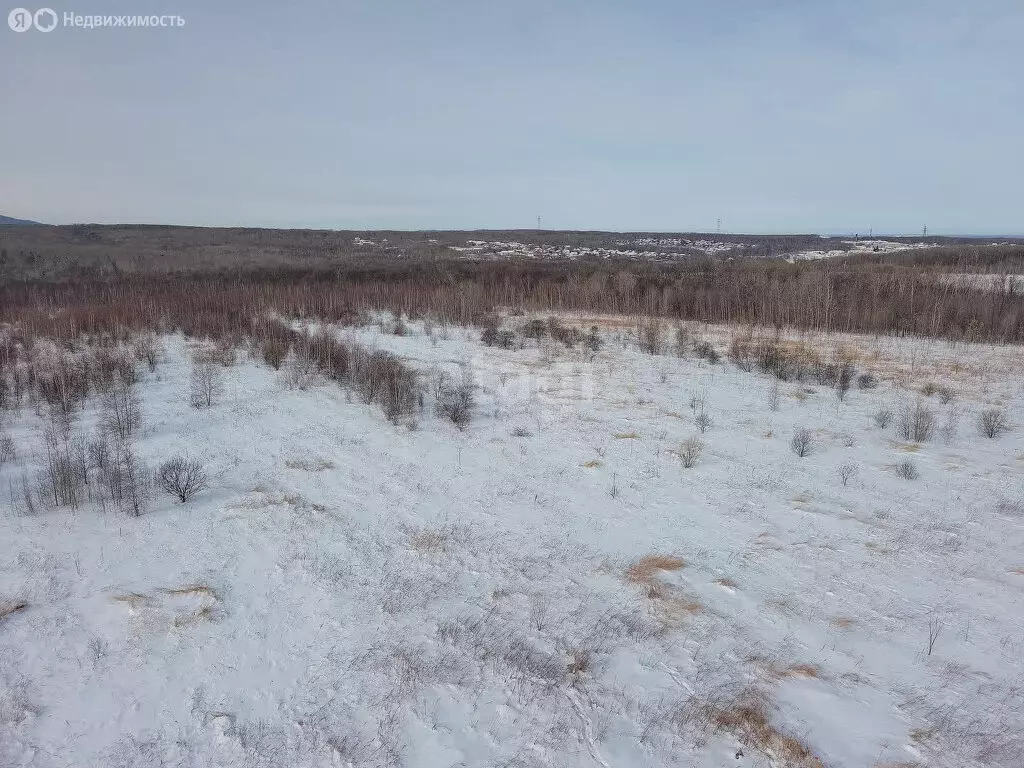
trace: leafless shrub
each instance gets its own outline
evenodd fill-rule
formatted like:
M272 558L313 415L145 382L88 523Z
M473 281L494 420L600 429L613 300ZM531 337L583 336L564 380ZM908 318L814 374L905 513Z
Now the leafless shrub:
M750 341L736 337L732 337L728 353L728 359L741 370L747 372L752 372L754 365L754 358Z
M810 455L813 451L815 446L815 442L813 434L808 428L800 427L794 433L791 439L790 444L792 450L797 456L802 458Z
M905 439L915 442L923 442L930 439L934 431L936 419L935 410L929 407L921 400L917 399L913 405L905 405L900 414L898 427L900 435Z
M155 334L150 333L146 333L137 337L133 347L133 351L136 359L146 363L151 373L155 371L159 362L160 352L160 346Z
M435 404L435 408L438 414L449 420L461 430L465 428L471 420L474 407L474 385L471 377L467 371L458 385L448 384L443 385Z
M695 342L693 347L694 353L698 358L703 359L712 364L717 364L720 360L720 356L716 348L709 342L705 340Z
M112 457L104 477L104 483L109 493L111 501L124 513L133 517L141 515L145 510L149 497L150 484L147 470L139 461L129 443L114 441Z
M869 372L861 373L857 378L857 384L859 389L864 390L868 390L875 389L878 385L878 380L876 376Z
M285 365L285 369L280 378L282 384L286 389L304 391L310 388L316 382L318 374L318 366L308 345L299 344L293 350L293 354Z
M656 319L650 319L639 323L637 330L638 343L641 350L649 354L656 355L664 354L664 331L660 321Z
M545 338L548 332L548 326L546 322L540 319L536 318L529 321L520 328L520 333L524 338L538 340Z
M678 325L674 332L674 351L677 357L684 357L688 354L690 341L688 331L684 326Z
M814 451L814 433L805 427L799 427L790 440L790 446L794 453L802 459L806 456L810 456Z
M84 443L71 438L53 425L44 426L43 440L45 455L44 465L39 477L39 489L41 497L54 507L69 506L76 509L84 500L86 487L88 479Z
M9 435L0 432L0 469L6 463L13 462L16 457L16 450L13 438Z
M839 367L836 385L836 393L840 401L844 400L855 379L856 370L852 363L848 361L843 361Z
M943 440L947 443L952 443L956 438L959 426L960 418L960 413L955 405L950 405L945 414L940 430Z
M684 468L692 468L696 464L704 449L704 443L694 435L682 442L678 451L679 458L682 463Z
M481 327L482 329L480 339L486 346L495 346L499 332L500 321L498 317L494 315L487 315L481 319Z
M1010 430L1010 426L1007 413L1004 408L995 407L983 410L980 414L978 420L978 427L982 435L988 438L996 438Z
M781 395L779 381L774 381L769 391L767 401L768 406L771 411L778 411L780 407L780 401Z
M902 459L895 466L895 473L900 477L907 480L916 480L919 476L919 472L915 463L910 459Z
M512 430L512 435L516 437L530 437L533 435L528 428L522 427L517 427Z
M101 425L120 440L125 441L141 427L142 417L140 402L138 396L133 387L120 378L103 394L101 412Z
M547 325L548 335L554 340L562 344L568 348L574 347L579 340L581 336L580 332L575 328L565 326L555 317L549 317Z
M190 380L189 403L196 408L205 408L212 407L222 394L224 389L223 374L220 366L209 360L198 360L193 361Z
M893 413L891 409L882 407L878 409L872 417L877 428L885 430L891 423L893 418Z
M188 501L201 491L208 487L208 479L202 464L195 460L189 460L179 455L161 463L156 472L155 480L158 487L164 492L176 497L181 504Z
M269 366L275 370L279 370L287 356L290 348L290 343L288 339L277 336L263 339L260 349L263 359Z
M922 384L921 391L924 396L929 397L935 394L939 391L940 387L935 381L929 381Z
M948 387L943 386L938 389L939 399L941 404L945 405L950 403L955 399L956 395L955 391Z
M714 421L710 414L703 410L695 415L695 424L703 435L709 427L713 426Z
M849 481L858 473L859 467L853 463L844 463L838 469L838 473L843 486L847 486Z
M929 617L927 628L927 655L930 656L944 627L944 623L939 615L933 611Z

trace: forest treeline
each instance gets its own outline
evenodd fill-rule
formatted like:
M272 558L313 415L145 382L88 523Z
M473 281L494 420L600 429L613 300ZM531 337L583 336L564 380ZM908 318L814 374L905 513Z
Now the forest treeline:
M342 321L367 310L387 309L414 317L429 316L440 322L467 324L495 311L576 312L655 316L678 320L720 322L828 331L930 336L949 339L1011 343L1024 342L1024 291L1012 279L981 286L958 276L965 267L920 255L916 259L787 263L776 260L710 262L698 265L580 262L484 262L431 260L383 262L329 269L237 269L198 273L120 274L69 281L10 280L0 286L0 323L16 324L25 333L63 338L146 328L179 329L194 334L219 336L247 326L252 316L271 310L287 315ZM1021 258L1018 246L978 271L997 272L1014 268Z

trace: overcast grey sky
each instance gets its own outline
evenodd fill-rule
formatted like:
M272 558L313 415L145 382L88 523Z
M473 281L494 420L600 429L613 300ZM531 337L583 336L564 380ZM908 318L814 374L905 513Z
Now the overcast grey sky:
M79 14L177 14L186 20L183 28L0 30L0 213L55 223L87 221L344 228L417 228L534 227L594 229L713 230L718 216L727 231L898 232L1024 233L1024 3L1020 0L703 0L508 0L334 0L269 3L264 0L77 0L65 6L54 0L50 8Z

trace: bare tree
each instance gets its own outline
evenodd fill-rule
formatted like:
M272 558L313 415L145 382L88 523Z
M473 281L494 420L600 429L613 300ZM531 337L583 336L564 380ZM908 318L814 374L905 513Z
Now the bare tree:
M164 462L158 467L155 478L156 485L165 492L176 497L181 503L185 503L198 493L208 487L208 479L204 469L200 462L177 456Z
M893 413L891 409L882 407L878 409L873 416L874 424L880 429L886 429L891 424L893 417Z
M198 360L193 362L190 381L190 390L189 394L190 404L196 408L210 408L223 392L223 375L221 366L209 360Z
M796 455L802 458L811 454L814 449L814 439L813 434L808 428L800 427L794 433L790 441L791 448Z
M118 376L115 381L103 396L101 418L103 426L120 440L125 441L141 426L142 417L139 399L133 387Z
M996 407L987 409L981 412L978 419L978 425L981 432L985 437L991 438L995 438L1003 434L1009 430L1009 420L1005 409Z
M944 626L944 623L939 615L933 611L929 616L928 625L927 655L931 655Z
M695 417L695 424L703 435L709 427L713 426L714 421L710 414L703 410L701 410Z
M843 486L847 486L849 481L858 473L859 469L857 465L853 463L845 463L838 468L838 473Z

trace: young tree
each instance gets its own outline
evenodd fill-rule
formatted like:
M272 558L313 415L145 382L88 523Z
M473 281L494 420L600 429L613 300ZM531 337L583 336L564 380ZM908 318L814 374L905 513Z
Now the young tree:
M176 456L162 463L157 470L155 480L158 487L165 492L176 497L181 503L185 503L198 493L208 487L208 479L203 467L198 461L186 459L180 456Z

